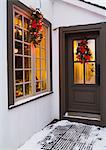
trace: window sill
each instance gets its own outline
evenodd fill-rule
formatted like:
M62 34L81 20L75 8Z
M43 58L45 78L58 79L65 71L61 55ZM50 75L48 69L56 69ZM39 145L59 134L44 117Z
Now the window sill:
M53 91L48 92L44 93L43 93L36 96L29 97L16 102L15 103L14 105L9 106L9 109L11 109L19 106L30 102L40 98L44 97L53 93Z

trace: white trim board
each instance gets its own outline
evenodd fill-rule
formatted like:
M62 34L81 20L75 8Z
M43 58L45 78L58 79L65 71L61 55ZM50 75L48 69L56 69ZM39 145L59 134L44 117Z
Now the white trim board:
M53 0L55 1L51 0L54 1L52 2L59 1L72 5L85 9L89 11L97 14L102 16L106 17L106 10L104 10L101 8L88 4L81 1L75 0Z

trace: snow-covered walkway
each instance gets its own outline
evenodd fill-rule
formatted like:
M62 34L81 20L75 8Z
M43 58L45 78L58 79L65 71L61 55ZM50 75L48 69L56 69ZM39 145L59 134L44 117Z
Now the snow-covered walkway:
M41 131L32 136L22 147L18 148L18 150L106 150L106 128L101 128L96 126L92 126L79 123L75 123L64 120L62 121L60 121L52 125L50 125L45 128Z

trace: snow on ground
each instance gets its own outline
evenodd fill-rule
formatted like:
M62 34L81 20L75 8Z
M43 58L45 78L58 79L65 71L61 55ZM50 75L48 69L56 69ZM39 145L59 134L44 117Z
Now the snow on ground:
M78 126L82 128L83 126L88 127L90 132L88 133L90 133L88 137L83 138L85 137L84 136L80 137L80 142L82 143L86 141L86 138L87 138L86 146L87 145L88 145L89 145L90 141L93 145L92 149L89 149L88 147L85 149L84 150L88 149L91 150L106 150L106 128L101 128L97 126L83 125L85 124L71 122L65 120L61 121L60 121L52 125L50 125L46 127L42 130L39 132L35 134L27 141L26 141L24 145L17 149L18 150L41 150L42 148L43 140L44 142L46 138L46 144L50 144L53 140L54 139L55 139L54 135L52 134L55 129L59 127L61 127L61 128L66 126L66 127L74 125L72 126ZM77 146L72 149L74 150L79 150L78 145ZM82 147L82 150L84 149ZM51 138L48 138L49 137Z

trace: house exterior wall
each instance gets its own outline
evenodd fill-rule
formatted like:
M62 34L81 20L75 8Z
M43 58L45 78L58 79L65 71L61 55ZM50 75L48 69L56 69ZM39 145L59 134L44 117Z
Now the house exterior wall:
M40 130L49 123L55 118L58 118L59 113L55 114L53 109L52 108L53 103L54 99L58 96L55 93L55 91L59 91L55 89L53 94L44 97L15 108L8 110L8 91L7 70L7 0L0 0L0 16L1 20L0 29L0 67L1 71L0 76L0 149L5 150L14 150L21 145L36 132ZM43 0L42 2L41 8L43 15L44 13L44 17L52 23L52 5L51 1L47 0ZM39 1L31 0L22 0L20 1L29 7L33 7L34 8L39 7ZM53 75L56 77L57 78L55 74ZM57 88L56 85L55 88Z
M102 22L106 21L106 17L98 14L97 12L96 14L97 9L93 6L92 6L93 8L91 9L95 9L95 13L92 12L85 9L86 8L82 8L79 6L80 7L67 3L65 3L61 0L56 0L54 4L54 10L53 8L54 16L54 28L56 28L62 26L66 26L79 25L88 24ZM82 3L82 5L86 5L87 8L90 5ZM100 10L100 8L98 8L98 13ZM105 9L104 12L105 14Z
M36 132L43 128L46 125L55 118L59 118L59 33L58 29L53 31L52 34L52 58L53 64L53 94L44 97L15 108L8 110L8 91L7 70L7 1L5 0L0 0L0 22L1 20L0 27L0 72L1 70L0 77L0 149L5 150L14 150L21 145ZM92 23L100 22L105 20L105 18L96 14L90 12L75 6L64 3L60 1L44 0L42 0L41 10L44 15L44 17L52 23L53 27L53 29L60 26L65 26ZM39 7L39 0L22 0L20 1L29 7L33 7L34 8Z

